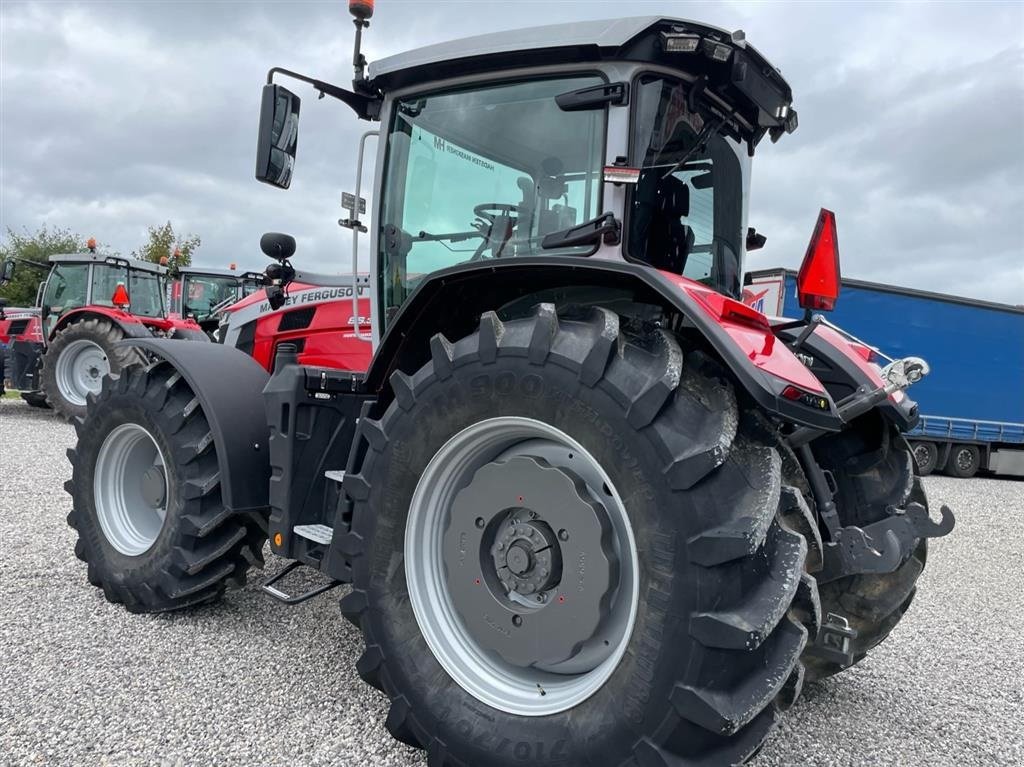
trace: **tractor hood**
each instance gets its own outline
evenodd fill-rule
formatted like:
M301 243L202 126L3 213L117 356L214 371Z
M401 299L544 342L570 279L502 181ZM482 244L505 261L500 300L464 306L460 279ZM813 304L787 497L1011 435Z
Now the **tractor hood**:
M790 88L777 69L747 42L742 31L730 32L700 23L674 18L648 16L613 20L553 25L494 33L432 45L379 60L369 65L370 84L384 92L454 78L520 68L621 61L640 62L673 69L702 85L717 108L728 114L740 138L754 146L767 132L774 139L796 129L797 121Z

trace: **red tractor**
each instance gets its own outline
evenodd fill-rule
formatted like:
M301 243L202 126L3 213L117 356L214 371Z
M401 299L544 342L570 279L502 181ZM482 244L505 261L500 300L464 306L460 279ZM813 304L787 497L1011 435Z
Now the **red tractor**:
M99 394L104 376L118 373L126 366L145 359L138 349L117 343L128 338L170 338L209 341L198 324L191 320L167 319L163 299L166 268L144 261L97 253L95 241L90 238L87 252L49 256L50 273L39 287L40 337L23 348L24 391L21 396L31 405L52 408L65 418L71 419L84 417L88 395ZM16 260L8 259L3 266L3 281L9 281L15 272ZM27 265L42 269L36 262L22 261Z
M7 307L5 299L0 299L0 395L8 381L17 390L31 388L32 368L37 355L35 350L42 340L41 326L38 308Z
M231 269L186 266L177 268L168 284L168 317L173 318L185 318L193 320L210 336L220 324L221 315L231 305L260 290L263 284L263 273L252 272L238 273Z
M776 140L797 128L790 87L743 35L680 19L648 17L527 29L432 46L375 63L366 75L358 41L374 4L353 0L357 37L353 89L273 68L263 91L256 177L288 188L294 168L300 99L273 80L298 78L378 125L358 145L357 180L368 137L379 135L372 221L361 223L358 181L345 224L353 230L352 278L312 278L293 267L294 238L268 233L260 244L270 258L265 297L236 305L221 344L192 345L151 337L131 341L159 361L111 379L88 408L72 458L70 522L91 583L132 612L159 612L212 602L263 562L264 545L291 562L263 590L290 605L348 583L340 610L366 638L358 673L391 699L386 728L438 766L736 764L752 756L806 683L854 665L887 636L911 603L930 539L953 529L949 510L933 522L903 432L918 416L904 390L928 372L924 361L908 357L880 370L863 348L812 314L833 306L840 287L835 217L823 210L800 273L802 320L772 320L740 302L744 253L764 240L746 225L750 158L766 136ZM325 582L308 593L289 595L279 579L300 565L322 572ZM369 312L360 307L357 249L363 228L370 236ZM365 354L342 357L344 344L363 344Z

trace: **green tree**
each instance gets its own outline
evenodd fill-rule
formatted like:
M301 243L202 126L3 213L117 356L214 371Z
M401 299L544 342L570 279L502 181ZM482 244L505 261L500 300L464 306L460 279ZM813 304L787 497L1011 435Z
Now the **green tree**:
M148 227L148 242L132 253L133 257L159 264L163 258L167 259L167 266L173 269L180 266L187 266L191 264L192 256L201 243L200 236L191 234L181 236L175 235L172 224L169 220L165 225Z
M38 286L48 274L48 257L55 254L80 252L85 250L85 240L78 234L66 229L59 228L49 229L45 224L32 234L26 228L21 234L8 227L5 239L0 245L0 260L10 257L21 259L17 264L14 277L10 284L0 288L0 297L6 299L9 306L34 306ZM42 268L34 268L23 261L39 263Z

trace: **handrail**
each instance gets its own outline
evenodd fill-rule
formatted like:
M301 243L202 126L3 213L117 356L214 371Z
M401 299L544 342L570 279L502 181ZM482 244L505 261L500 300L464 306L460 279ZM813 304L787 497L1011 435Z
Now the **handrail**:
M353 324L355 339L372 342L372 334L365 336L360 331L359 318L358 251L359 236L360 230L359 226L360 198L365 142L370 136L379 137L380 132L375 130L365 132L360 139L356 171L356 178L354 194L354 207L351 212L352 216L352 241L353 245L352 260L353 291L352 295L353 315Z

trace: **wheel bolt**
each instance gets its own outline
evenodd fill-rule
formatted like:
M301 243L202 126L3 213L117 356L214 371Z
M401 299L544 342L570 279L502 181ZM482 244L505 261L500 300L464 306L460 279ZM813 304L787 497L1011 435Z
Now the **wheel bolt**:
M483 518L482 517L478 517L475 522L476 526L476 527L481 529L485 526L485 522Z
M519 615L513 615L512 622L514 626L518 627L522 625L522 617Z
M569 537L568 531L564 529L560 529L558 533L559 539L563 541L567 541Z

